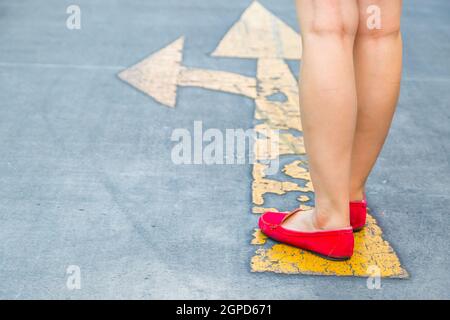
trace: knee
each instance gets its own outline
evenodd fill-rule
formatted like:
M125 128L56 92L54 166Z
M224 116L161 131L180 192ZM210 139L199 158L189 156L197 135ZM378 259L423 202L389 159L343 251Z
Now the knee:
M316 2L317 7L313 15L306 24L303 24L302 35L307 37L311 35L319 37L330 36L341 38L354 38L358 30L358 23L359 19L357 10L352 7L348 7L343 1L331 0L321 0ZM345 0L347 4L350 1Z
M383 39L393 37L398 37L401 33L400 25L399 23L397 24L381 24L380 28L372 28L364 24L360 26L356 35L356 38L377 39Z
M357 27L351 23L347 23L338 18L334 20L320 21L314 21L311 27L307 32L308 34L318 36L331 36L341 38L355 38L357 31Z

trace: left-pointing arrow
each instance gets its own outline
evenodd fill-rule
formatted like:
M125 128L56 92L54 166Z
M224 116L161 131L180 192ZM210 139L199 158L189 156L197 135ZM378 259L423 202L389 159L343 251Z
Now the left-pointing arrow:
M181 37L172 43L129 68L124 70L118 74L119 78L147 94L163 105L170 107L175 107L176 103L177 86L192 86L243 95L252 98L256 97L256 78L243 76L239 74L222 71L200 69L196 68L187 68L181 65L184 40L185 38Z

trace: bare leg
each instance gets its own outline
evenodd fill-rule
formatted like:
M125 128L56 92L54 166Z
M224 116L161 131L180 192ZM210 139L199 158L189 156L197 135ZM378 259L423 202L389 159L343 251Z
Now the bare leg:
M360 15L360 22L358 32L355 39L354 58L358 103L358 112L356 129L353 146L351 174L350 195L350 200L362 200L366 181L382 148L389 129L398 99L400 86L402 62L402 41L400 31L400 21L402 0L358 0ZM367 24L367 19L377 13L378 8L380 13L381 29L370 29Z
M305 143L309 160L310 171L315 191L315 210L298 214L284 222L284 227L295 230L337 229L349 226L349 193L351 162L351 152L356 123L357 101L353 60L353 47L359 19L357 0L296 0L304 49L302 61L300 87L300 102Z

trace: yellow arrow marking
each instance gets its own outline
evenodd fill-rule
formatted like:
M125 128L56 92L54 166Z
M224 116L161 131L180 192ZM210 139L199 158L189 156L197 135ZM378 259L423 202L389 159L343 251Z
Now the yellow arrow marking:
M176 92L182 57L182 51L185 38L181 37L166 47L155 53L133 66L119 73L119 78L152 97L160 103L169 107L175 107L176 101Z
M302 51L300 36L291 28L257 2L255 0L244 12L240 18L226 34L212 54L214 56L248 58L270 58L291 59L300 60Z
M181 65L184 40L185 38L181 37L169 45L127 69L119 73L119 78L155 99L162 104L173 108L176 104L176 100L177 86L194 86L236 94L243 95L252 98L256 98L256 79L238 74L222 71L208 70L193 68L187 68Z
M178 79L178 85L183 86L200 87L208 89L231 93L246 96L250 98L256 98L256 79L233 73L221 71L200 69L195 69L183 68Z

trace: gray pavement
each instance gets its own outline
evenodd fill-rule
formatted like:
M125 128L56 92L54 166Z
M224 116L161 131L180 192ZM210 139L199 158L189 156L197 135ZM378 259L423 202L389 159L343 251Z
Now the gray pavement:
M194 120L202 120L205 128L253 128L254 101L243 97L195 88L180 88L176 109L166 108L120 81L116 73L185 34L184 65L229 71L254 76L256 69L255 60L215 58L208 56L225 33L251 2L241 0L219 1L156 1L75 1L82 9L82 30L67 30L65 8L74 1L0 1L0 298L16 299L145 298L260 298L264 299L343 298L355 299L450 298L449 217L450 183L450 2L446 0L405 0L403 25L405 46L405 69L400 102L390 137L370 180L368 197L387 238L412 276L407 280L382 279L382 290L367 290L366 279L251 273L249 261L255 250L249 243L257 217L251 214L251 166L174 165L170 158L171 147L170 136L174 128L192 128ZM298 31L293 1L266 1L260 3ZM66 267L77 264L81 270L81 290L68 290ZM292 70L297 70L299 63L291 62Z

